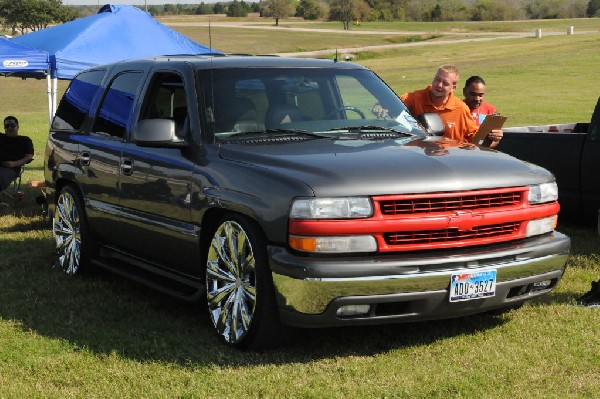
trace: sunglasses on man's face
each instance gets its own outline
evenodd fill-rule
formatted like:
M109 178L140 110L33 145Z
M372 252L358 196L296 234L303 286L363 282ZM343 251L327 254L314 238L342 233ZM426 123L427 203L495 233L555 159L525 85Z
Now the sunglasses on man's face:
M17 127L17 124L5 124L4 127L7 128L13 128Z

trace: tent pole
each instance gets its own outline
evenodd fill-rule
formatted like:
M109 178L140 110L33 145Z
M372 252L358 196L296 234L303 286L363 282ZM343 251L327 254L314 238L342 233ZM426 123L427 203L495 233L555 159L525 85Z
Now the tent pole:
M52 107L52 118L53 118L56 112L57 106L57 83L58 79L59 78L55 77L53 79L53 85L52 92L53 90Z
M53 108L51 88L51 78L50 74L47 74L47 87L48 105L48 109L49 125L53 124L52 123L53 113Z

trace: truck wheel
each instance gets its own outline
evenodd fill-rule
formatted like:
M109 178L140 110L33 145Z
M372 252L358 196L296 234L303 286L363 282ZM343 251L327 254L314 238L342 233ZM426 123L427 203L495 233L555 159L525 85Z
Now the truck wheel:
M67 275L74 275L82 272L89 268L89 263L93 245L90 235L84 206L79 194L72 186L68 185L61 190L56 203L56 207L52 223L53 235L56 246L58 258L58 265Z
M230 215L219 222L208 248L206 267L206 282L208 311L214 327L219 337L229 345L242 349L256 349L269 347L278 342L279 322L274 297L273 283L268 264L266 252L266 242L261 231L244 216Z

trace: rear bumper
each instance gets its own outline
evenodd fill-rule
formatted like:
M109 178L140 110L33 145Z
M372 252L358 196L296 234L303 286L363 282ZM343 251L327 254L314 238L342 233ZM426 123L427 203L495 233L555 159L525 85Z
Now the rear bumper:
M419 253L382 256L338 258L318 258L297 256L280 247L269 247L270 261L281 320L286 324L304 327L317 327L358 324L372 324L435 319L457 317L520 304L527 299L547 293L556 286L563 274L570 247L570 238L560 233L555 233L516 242L450 251L431 251ZM495 297L450 303L448 298L451 275L460 271L471 271L497 269L497 284ZM369 312L361 316L341 317L336 314L339 307L346 305L370 305ZM539 289L534 283L549 280L551 284Z

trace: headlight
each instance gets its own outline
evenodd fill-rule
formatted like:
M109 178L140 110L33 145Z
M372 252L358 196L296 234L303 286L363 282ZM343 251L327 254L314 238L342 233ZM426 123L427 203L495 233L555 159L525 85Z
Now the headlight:
M530 204L536 204L556 201L558 198L558 190L556 182L551 182L538 185L533 185L529 187L529 194L528 199Z
M321 198L299 199L295 200L291 207L290 218L295 219L341 219L364 218L371 217L373 213L373 209L371 201L368 197L347 197L343 198Z

